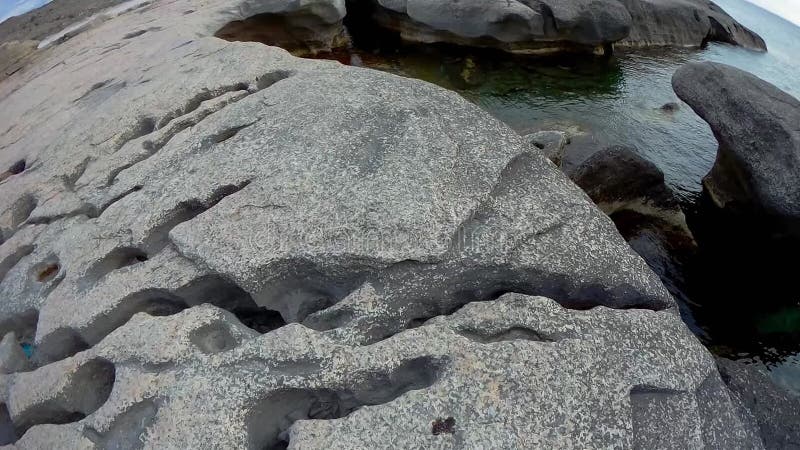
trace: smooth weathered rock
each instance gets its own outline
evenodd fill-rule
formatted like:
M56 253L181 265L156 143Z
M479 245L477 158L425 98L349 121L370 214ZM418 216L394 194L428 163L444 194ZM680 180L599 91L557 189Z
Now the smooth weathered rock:
M711 1L697 0L620 0L632 17L630 35L615 45L635 47L664 46L678 46L697 47L713 41L727 43L758 51L764 51L768 48L762 38L736 21L717 5Z
M612 0L593 2L581 0L566 2L540 2L532 3L519 1L499 2L488 2L477 0L458 2L447 0L428 1L420 0L389 1L385 0L367 0L356 4L358 8L372 8L369 17L383 27L399 32L404 40L414 42L445 42L464 45L491 47L521 53L543 53L573 48L596 48L619 40L628 35L631 24L629 14L619 2Z
M481 47L489 47L517 53L547 53L560 51L591 50L597 53L608 53L613 43L626 46L700 46L709 41L720 41L759 50L766 50L764 42L759 36L742 26L712 2L664 0L655 1L643 0L562 1L516 0L503 2L438 0L362 0L354 3L365 20L373 21L386 29L396 31L405 41L426 43L439 42Z
M734 395L754 417L766 448L784 449L797 448L800 444L800 397L795 393L787 391L773 383L766 374L753 367L734 361L718 357L717 363L723 380Z
M548 159L556 165L560 167L565 150L570 141L566 132L553 130L546 130L529 134L524 136L525 139L537 148L541 150Z
M686 309L687 295L687 267L696 255L697 247L681 207L671 189L666 185L662 171L649 161L640 156L635 149L623 146L611 146L594 153L575 168L569 171L569 175L614 222L619 231L628 243L647 263L650 268L657 274L673 296L678 299L684 315L690 318L690 312Z
M222 40L212 36L229 21L301 6L295 2L162 0L94 22L83 31L40 51L35 64L0 82L0 160L5 169L24 161L24 169L0 182L0 253L5 274L0 283L0 331L34 339L33 371L0 376L0 426L13 426L19 448L262 448L286 441L307 448L605 446L651 446L665 438L692 446L759 447L750 419L740 414L718 376L710 355L682 324L666 289L583 193L520 136L456 94L422 82L329 62L299 59L278 48ZM662 435L661 407L668 409L672 434Z
M797 126L800 121L800 101L768 83L746 72L723 64L706 62L688 64L677 70L672 79L673 88L680 98L689 104L710 126L719 144L717 158L713 167L703 181L704 187L716 205L724 211L749 219L753 219L777 234L800 235L800 185L796 182L800 174L800 130Z
M612 146L595 153L585 160L575 169L569 173L570 178L588 194L598 207L610 216L622 211L630 211L662 221L666 225L682 230L690 237L685 217L672 191L665 183L663 172L656 166L639 155L634 148L622 146Z
M6 374L28 370L30 365L24 352L18 342L15 333L11 332L5 335L0 343L0 373Z

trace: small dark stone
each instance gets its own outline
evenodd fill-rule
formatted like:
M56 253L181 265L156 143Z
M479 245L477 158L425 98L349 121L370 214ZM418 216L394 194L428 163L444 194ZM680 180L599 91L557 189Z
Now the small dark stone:
M680 108L679 104L675 102L670 102L661 106L660 109L665 112L672 113L678 111Z
M432 435L449 434L453 434L455 431L455 420L453 417L449 417L445 419L439 418L432 422Z

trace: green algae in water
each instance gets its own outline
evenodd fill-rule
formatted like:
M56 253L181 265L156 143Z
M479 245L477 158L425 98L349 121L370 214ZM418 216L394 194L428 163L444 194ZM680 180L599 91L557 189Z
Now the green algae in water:
M762 317L757 323L757 328L760 333L778 333L785 334L796 333L800 336L800 305L779 310L772 314Z

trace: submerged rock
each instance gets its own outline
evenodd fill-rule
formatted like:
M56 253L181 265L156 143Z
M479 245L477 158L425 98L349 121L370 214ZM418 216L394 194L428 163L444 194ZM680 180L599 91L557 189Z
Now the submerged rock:
M741 70L723 64L706 62L687 64L675 72L672 82L675 92L709 124L719 144L717 158L713 167L703 181L704 188L718 208L745 221L756 224L779 237L786 235L800 237L800 162L800 101L767 82Z
M663 105L659 108L662 112L669 113L673 113L677 112L680 108L679 104L675 102L668 102Z

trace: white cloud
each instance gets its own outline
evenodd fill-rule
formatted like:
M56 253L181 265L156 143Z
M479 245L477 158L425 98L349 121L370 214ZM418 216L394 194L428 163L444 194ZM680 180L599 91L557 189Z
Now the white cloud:
M800 0L747 0L757 5L798 25L800 25Z
M31 10L39 7L49 2L51 0L10 0L10 4L0 5L0 23L11 17L23 14ZM2 2L5 3L5 0Z

